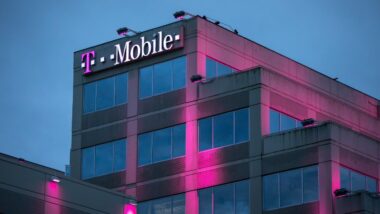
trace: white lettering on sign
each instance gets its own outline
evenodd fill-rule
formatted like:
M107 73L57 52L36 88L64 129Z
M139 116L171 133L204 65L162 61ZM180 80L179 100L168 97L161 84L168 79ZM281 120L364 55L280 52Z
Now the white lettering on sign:
M173 35L169 34L165 35L164 36L162 30L153 35L153 39L148 40L143 36L138 39L137 38L137 42L131 40L127 41L123 44L118 44L114 45L115 49L115 52L109 55L109 62L114 61L113 65L117 65L129 62L170 50L176 46L174 42L181 40L182 31ZM84 68L84 74L86 75L92 73L92 68L96 65L96 61L98 61L96 57L98 54L95 50L91 50L82 54L81 55L81 68ZM108 66L108 58L101 54L99 60L103 65L103 69ZM182 47L183 44L180 44L176 47Z
M140 42L131 46L131 41L126 41L124 45L116 44L115 47L115 61L114 66L122 63L126 63L140 58L170 50L174 46L173 42L180 39L179 35L172 36L170 34L163 36L162 30L156 34L156 36L150 41L146 41L144 37L140 37Z

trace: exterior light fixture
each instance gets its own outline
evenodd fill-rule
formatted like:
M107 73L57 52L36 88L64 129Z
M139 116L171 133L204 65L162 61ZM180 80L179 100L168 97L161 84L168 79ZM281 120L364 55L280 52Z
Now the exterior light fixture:
M51 176L50 181L57 183L60 183L62 181L58 178L60 177L55 176Z
M350 192L345 188L342 188L338 189L334 191L334 195L337 197L346 195Z
M190 79L192 81L190 82L194 82L202 80L203 78L201 75L197 74L193 75L192 75Z
M137 204L136 200L131 199L127 202L130 204L134 206L137 206Z
M127 36L128 32L131 32L135 34L138 34L138 32L133 30L126 27L122 27L122 28L117 29L117 34L120 36Z
M237 34L239 34L237 30L235 29L234 28L234 33Z
M219 25L220 23L220 21L215 21L214 24Z
M316 122L313 118L309 118L307 119L306 119L302 121L301 122L302 126L304 127L314 124Z
M173 14L174 18L178 20L183 20L187 14L188 17L189 16L193 17L194 15L191 14L182 10L180 11L178 11Z

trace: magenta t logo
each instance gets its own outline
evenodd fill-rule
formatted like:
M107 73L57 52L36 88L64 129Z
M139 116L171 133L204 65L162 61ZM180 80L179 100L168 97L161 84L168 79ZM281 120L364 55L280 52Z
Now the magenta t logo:
M95 57L95 51L89 51L91 52L87 52L81 55L81 59L85 66L84 65L85 69L85 70L84 74L88 74L92 72L90 68L93 63L91 63L91 59Z

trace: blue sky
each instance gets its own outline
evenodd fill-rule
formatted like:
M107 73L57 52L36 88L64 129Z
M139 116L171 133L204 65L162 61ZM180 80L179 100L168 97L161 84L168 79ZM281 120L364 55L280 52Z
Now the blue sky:
M72 68L74 51L118 38L115 32L118 27L127 26L138 31L142 31L174 21L172 14L178 10L185 10L194 14L205 15L233 26L244 36L331 77L338 77L340 81L379 99L380 95L380 0L313 0L309 1L299 0L257 0L223 1L212 0L174 1L164 0L138 1L48 0L29 1L13 0L1 0L0 5L0 63L1 67L0 72L0 152L8 154L51 167L63 170L65 164L69 164L69 153L71 141L71 122L73 73Z

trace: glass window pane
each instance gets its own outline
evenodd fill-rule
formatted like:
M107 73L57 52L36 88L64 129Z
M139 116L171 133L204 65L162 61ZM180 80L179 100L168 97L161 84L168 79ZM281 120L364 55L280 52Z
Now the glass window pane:
M229 184L220 186L213 188L214 192L214 214L218 214L233 213L234 211L234 188L233 184Z
M296 123L295 119L292 118L284 114L280 114L280 117L281 131L292 129L296 127Z
M272 133L279 132L280 130L280 116L279 112L276 111L272 109L270 109L270 133Z
M235 143L244 142L248 141L249 139L249 117L248 108L244 108L246 109L242 109L235 112Z
M140 98L144 98L147 97L152 96L152 91L153 93L152 86L153 70L153 66L148 66L150 67L147 67L140 69L139 84L139 94Z
M95 150L94 147L90 147L92 148L87 148L82 150L82 178L84 179L89 178L95 176L95 162L94 155Z
M233 144L233 112L229 112L214 117L214 147L219 147Z
M107 174L112 172L113 165L112 167L113 159L113 144L111 143L106 143L108 144L103 144L95 147L95 173L97 176Z
M216 62L213 60L209 58L206 58L206 78L209 79L216 77Z
M171 214L171 199L170 197L166 197L164 198L155 200L151 202L152 204L152 214Z
M150 133L145 133L147 134L142 134L138 136L138 164L139 166L151 163L152 147L152 134Z
M96 82L93 83L85 84L83 90L84 90L83 97L84 95L83 102L83 112L86 113L93 112L95 111L96 93Z
M280 173L280 205L281 207L299 204L302 203L302 199L301 178L301 174L302 170L297 169L299 170L293 170Z
M114 78L106 78L108 79L104 79L97 82L97 88L96 105L96 109L99 110L103 109L108 108L114 105Z
M153 76L153 94L159 94L167 92L171 90L172 86L172 79L171 72L172 70L171 65L172 65L170 61L154 65Z
M317 166L311 166L313 167L308 167L303 169L303 201L304 203L318 200L319 196L318 191L318 170Z
M172 128L172 135L173 133L172 140L173 146L172 150L173 152L172 156L173 158L175 157L184 156L185 154L185 150L186 132L186 128L185 124L181 124Z
M151 214L150 206L150 202L140 202L142 203L138 203L138 210L137 208L138 212L136 213Z
M222 76L232 73L232 69L229 67L223 64L219 63L217 63L217 76Z
M265 176L263 178L263 196L264 210L266 210L275 209L279 207L279 189L278 174L273 174L275 175L271 175Z
M125 169L126 163L126 141L124 140L121 140L114 142L114 171L120 171Z
M203 189L198 191L199 203L199 214L211 214L212 212L212 188L206 188L208 189Z
M350 175L350 171L347 169L343 167L340 167L340 188L344 188L348 190L351 190L351 184Z
M152 145L153 151L153 162L159 162L157 161L167 160L171 158L171 128L168 128L164 129L153 132L153 147Z
M186 84L186 57L181 57L172 61L173 65L172 63L173 69L172 68L173 81L173 90L184 88Z
M366 188L366 185L365 176L356 172L352 171L351 172L351 177L352 187L352 191L363 190L367 189Z
M210 117L208 118L207 118L199 120L198 125L199 144L199 151L207 150L212 148L212 118Z
M367 177L367 191L372 192L377 192L377 183L375 179L373 178Z
M185 214L185 194L181 194L172 197L172 214Z
M245 214L250 213L249 206L249 193L250 189L249 180L244 180L246 181L241 181L236 183L235 186L235 214Z
M117 75L115 78L115 105L117 105L122 104L127 102L128 90L128 73L124 73L126 74Z

